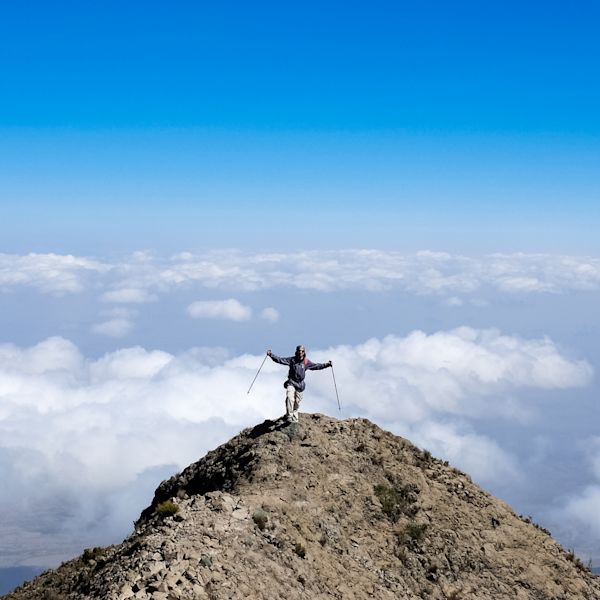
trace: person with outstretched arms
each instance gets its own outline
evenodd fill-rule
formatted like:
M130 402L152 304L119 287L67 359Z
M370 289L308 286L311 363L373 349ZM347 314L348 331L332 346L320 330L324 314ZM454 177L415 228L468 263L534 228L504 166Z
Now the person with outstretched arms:
M273 354L271 350L267 350L267 355L275 362L289 367L288 377L284 384L286 391L286 412L285 419L291 423L297 423L299 406L302 400L305 387L305 379L306 371L311 370L321 370L332 366L331 360L325 363L312 363L306 356L304 345L298 345L293 357L280 357Z

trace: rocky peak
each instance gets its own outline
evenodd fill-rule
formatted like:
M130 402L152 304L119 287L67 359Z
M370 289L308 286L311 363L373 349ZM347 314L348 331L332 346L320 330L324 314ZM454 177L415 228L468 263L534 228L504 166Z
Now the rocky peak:
M50 600L99 598L172 600L181 599L318 599L323 598L464 599L599 600L600 581L552 539L548 532L515 514L509 506L477 487L467 475L364 419L337 420L321 415L302 415L299 428L270 420L233 438L158 487L151 505L143 511L131 536L119 545L86 551L82 556L44 574L6 597L12 600L46 598Z

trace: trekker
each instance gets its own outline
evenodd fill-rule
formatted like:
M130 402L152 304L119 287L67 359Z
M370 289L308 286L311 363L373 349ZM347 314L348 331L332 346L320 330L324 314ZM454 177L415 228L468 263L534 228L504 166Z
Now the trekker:
M283 383L286 390L286 413L285 417L288 422L294 423L298 423L298 413L299 405L302 400L305 387L305 375L307 370L321 370L332 366L331 360L325 363L312 363L306 356L304 347L300 344L296 349L294 356L285 358L279 357L273 354L271 350L267 350L267 355L276 363L289 366L288 379Z

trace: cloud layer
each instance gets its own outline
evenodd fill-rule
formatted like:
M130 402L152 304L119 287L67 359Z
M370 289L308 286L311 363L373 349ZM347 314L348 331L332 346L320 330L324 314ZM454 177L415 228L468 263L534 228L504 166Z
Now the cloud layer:
M69 255L43 254L30 253L26 255L20 255L0 254L0 289L10 289L21 286L29 286L41 292L57 295L82 292L88 285L93 285L93 282L103 278L113 267L108 264L96 260Z
M600 290L600 258L542 254L496 254L474 257L427 251L410 254L372 250L312 251L292 253L252 253L230 250L194 254L186 252L166 258L139 252L118 261L99 261L87 258L50 254L0 255L0 289L10 289L19 286L30 286L40 291L57 294L76 293L88 288L102 287L101 299L106 302L123 303L142 303L155 300L157 294L184 287L196 286L200 288L239 291L256 291L280 287L325 292L344 290L365 290L373 292L395 290L417 294L435 294L449 296L451 304L460 305L460 295L472 295L489 289L507 294L556 293L573 290Z
M268 360L249 397L246 391L263 357L248 355L231 357L220 348L195 348L178 355L137 347L120 349L94 360L88 359L69 341L56 336L26 349L8 344L0 345L0 468L4 482L0 495L0 510L15 517L0 526L0 555L7 564L50 564L75 553L85 546L112 542L124 536L159 480L199 458L203 453L250 424L282 414L284 368ZM475 432L472 420L491 414L510 419L521 418L517 400L506 407L501 401L505 394L529 387L547 390L585 385L593 375L588 363L566 359L549 339L523 340L494 330L458 329L429 335L416 331L407 336L368 340L361 345L336 347L312 353L312 360L333 359L345 416L366 416L466 468L480 481L517 476L516 459L493 440ZM330 371L310 373L303 410L336 413L337 408Z

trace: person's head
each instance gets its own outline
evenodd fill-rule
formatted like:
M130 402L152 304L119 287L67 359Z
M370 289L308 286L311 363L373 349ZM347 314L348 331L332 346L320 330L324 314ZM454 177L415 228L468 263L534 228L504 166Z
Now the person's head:
M296 358L300 359L304 359L305 357L305 350L304 346L300 345L299 344L296 348L295 354Z

